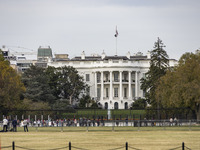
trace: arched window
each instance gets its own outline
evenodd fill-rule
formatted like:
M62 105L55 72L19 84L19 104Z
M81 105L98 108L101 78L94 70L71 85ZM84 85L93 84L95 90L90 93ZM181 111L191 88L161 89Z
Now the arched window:
M124 109L128 109L128 103L126 101L124 104Z
M105 106L105 109L108 109L108 103L106 101L104 108Z
M118 109L118 103L116 101L114 104L114 109Z

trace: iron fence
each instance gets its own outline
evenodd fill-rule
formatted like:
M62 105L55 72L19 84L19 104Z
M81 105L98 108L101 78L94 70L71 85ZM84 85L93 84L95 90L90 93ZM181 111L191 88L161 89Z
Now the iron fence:
M74 146L70 143L72 142L69 142L68 145L64 146L66 147L62 147L51 149L47 149L50 150L72 150L73 147L73 149L84 150L90 150L90 149L79 147ZM15 150L15 148L19 149L30 150L37 150L39 149L30 148L28 148L16 145L14 141L13 140L12 145L8 146L0 147L0 149L4 149L3 150L5 149L12 148L12 150ZM137 150L141 150L143 149L136 148L132 146L129 145L127 141L125 144L126 145L119 146L121 147L117 147L110 149L106 149L109 150L120 150L124 149L126 150L130 149ZM192 150L188 147L184 145L186 144L183 142L181 142L183 143L178 146L174 148L168 149L170 150L174 150L179 149L186 150L184 149ZM40 149L41 150L41 147Z

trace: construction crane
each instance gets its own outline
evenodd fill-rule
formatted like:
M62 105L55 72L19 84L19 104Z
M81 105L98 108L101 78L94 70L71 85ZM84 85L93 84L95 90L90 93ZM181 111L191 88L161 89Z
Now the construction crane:
M27 48L19 46L10 46L4 45L2 46L3 50L7 50L10 55L22 55L20 56L29 55L36 55L37 53L38 52L32 49ZM20 49L20 51L18 50L14 50L16 49ZM22 50L26 50L27 51L22 51Z

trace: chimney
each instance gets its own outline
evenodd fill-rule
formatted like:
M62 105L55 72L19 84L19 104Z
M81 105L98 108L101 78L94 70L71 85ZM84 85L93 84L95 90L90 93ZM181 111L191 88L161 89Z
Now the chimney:
M103 51L101 58L104 59L106 56L105 52Z
M147 53L147 58L150 59L151 59L151 54L149 50Z
M83 51L81 55L81 59L85 59L85 52Z
M128 50L127 57L129 60L131 55L129 51Z

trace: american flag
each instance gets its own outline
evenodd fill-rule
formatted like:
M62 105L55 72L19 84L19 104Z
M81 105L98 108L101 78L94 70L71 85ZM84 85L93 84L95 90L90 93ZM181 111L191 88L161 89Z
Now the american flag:
M116 32L114 36L117 37L118 35L117 26L116 28Z

